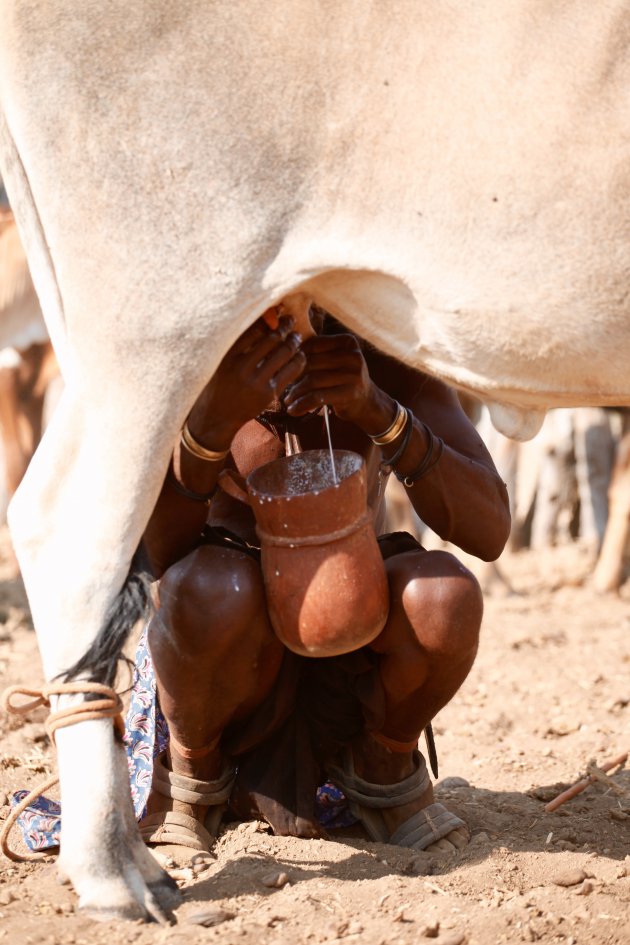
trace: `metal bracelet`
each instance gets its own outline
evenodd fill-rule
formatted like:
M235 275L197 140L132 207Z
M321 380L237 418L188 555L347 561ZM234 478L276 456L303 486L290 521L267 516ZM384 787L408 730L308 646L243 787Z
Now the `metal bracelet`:
M380 467L383 474L387 474L394 470L394 466L402 457L408 446L413 428L413 414L409 408L404 408L406 418L403 438L400 445L393 456L381 463Z
M375 445L384 446L390 444L399 436L403 429L406 415L406 409L396 400L396 414L390 426L382 433L369 437Z
M187 421L183 427L181 433L181 442L188 452L194 456L205 461L214 462L218 462L224 459L229 454L229 449L222 451L216 451L208 449L198 442L191 433Z
M429 473L438 463L442 455L444 448L444 442L441 437L436 437L427 425L421 420L422 424L429 438L429 445L426 453L420 465L412 472L406 475L395 472L396 477L406 488L410 488L418 481Z
M194 501L209 504L217 489L216 485L207 493L198 493L188 489L179 482L172 471L170 471L169 476L170 486L179 494Z

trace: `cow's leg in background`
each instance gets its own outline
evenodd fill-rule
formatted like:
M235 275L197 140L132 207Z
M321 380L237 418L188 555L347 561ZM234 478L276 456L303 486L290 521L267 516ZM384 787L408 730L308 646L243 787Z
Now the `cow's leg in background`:
M598 552L603 541L608 515L608 493L615 453L615 443L608 412L602 408L578 408L573 411L574 423L574 445L577 483L580 502L580 537L588 547Z
M47 680L62 675L87 652L100 632L107 663L115 663L126 627L109 638L104 630L107 615L125 582L133 555L162 484L177 433L212 364L214 345L183 355L180 347L172 360L164 349L154 358L102 349L99 369L93 361L87 378L77 377L67 385L38 450L9 509L9 522L31 607ZM111 719L97 719L59 729L56 734L62 805L60 868L76 888L82 908L100 916L162 917L173 903L172 885L141 842L133 817L126 759L122 745L115 738ZM81 676L105 682L108 669L90 672L89 665ZM77 697L61 696L53 709L60 709ZM176 357L195 363L189 371Z
M0 354L0 432L2 436L5 461L6 488L9 498L13 495L22 479L41 436L44 404L47 387L57 372L55 359L50 343L32 345L26 350L4 349Z
M553 546L567 540L571 518L576 496L576 486L573 468L574 464L572 414L572 410L554 410L547 415L540 435L544 448L540 469L531 536L531 548L538 549Z
M0 431L3 447L5 487L8 498L14 494L26 470L30 456L23 442L23 426L21 419L19 388L19 378L21 363L21 353L11 348L5 348L0 354Z
M6 505L20 484L41 436L46 393L50 382L57 374L57 366L50 342L33 344L23 352L13 348L5 348L0 351L0 417L1 461L4 468L4 481L0 490L3 496L0 521L4 520ZM14 557L9 563L10 572L17 574L20 570Z
M629 550L630 542L630 416L626 415L624 419L624 427L626 431L619 442L609 490L609 516L603 543L593 578L595 588L601 592L617 591L624 579L625 557Z

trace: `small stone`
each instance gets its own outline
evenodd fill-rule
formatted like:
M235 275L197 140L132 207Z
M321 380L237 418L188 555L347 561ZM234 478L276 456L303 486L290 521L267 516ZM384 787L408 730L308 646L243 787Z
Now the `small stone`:
M543 786L535 788L527 792L531 796L538 800L546 802L554 799L567 785L557 785Z
M248 834L254 834L259 833L268 834L270 831L270 827L266 822L256 820L242 823L237 829L241 832Z
M349 936L360 935L363 931L363 926L357 921L343 920L339 923L331 925L329 930L335 937L340 939Z
M186 924L190 924L199 925L207 928L215 926L235 918L235 913L217 908L218 909L209 909L202 912L194 913L189 916L185 919Z
M7 794L3 792L0 792L0 807L3 807L9 804L9 798Z
M575 845L578 843L578 838L576 834L571 830L563 830L561 834L559 835L562 840L569 842Z
M435 790L453 790L470 787L470 783L464 778L456 776L450 776L452 777L447 777L440 781L435 785Z
M564 887L569 887L578 885L586 879L586 874L582 869L576 868L559 873L552 877L552 882L556 885Z
M481 831L473 836L471 843L485 843L489 842L489 835L485 831Z
M585 879L582 883L580 887L576 891L576 895L581 895L586 896L593 892L594 884L589 879Z
M610 814L611 818L617 821L626 821L630 819L630 815L619 809L614 808L610 810Z
M264 875L260 880L263 885L269 888L283 888L289 881L289 875L285 872L275 872Z
M0 891L0 906L5 906L9 905L12 901L17 901L18 897L12 889L8 888Z
M627 866L622 865L618 867L618 868L615 875L617 879L623 878L627 876L628 875L628 871L626 867Z
M189 882L193 880L194 874L191 868L186 867L184 868L177 868L169 870L169 874L175 881Z
M435 939L435 945L463 945L466 940L466 935L464 932L452 931L444 934Z
M421 935L427 938L435 938L439 935L440 923L439 921L435 920L424 927L421 933Z
M550 725L544 733L544 737L563 737L579 730L581 722L577 720L570 720L560 717L553 720Z

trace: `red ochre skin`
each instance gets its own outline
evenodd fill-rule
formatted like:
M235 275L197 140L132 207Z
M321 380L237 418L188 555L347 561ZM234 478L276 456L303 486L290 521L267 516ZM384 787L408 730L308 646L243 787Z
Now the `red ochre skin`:
M253 419L282 400L289 415L300 419L300 438L303 450L326 450L328 445L320 408L329 405L333 447L358 453L363 459L368 504L377 535L384 531L384 491L378 468L398 449L398 441L381 449L369 439L387 430L396 414L396 400L413 412L413 430L396 470L407 477L422 465L428 451L427 427L446 444L438 465L405 492L412 507L432 530L472 554L489 561L501 554L510 527L507 492L482 441L460 406L455 393L440 382L388 358L327 319L323 333L304 340L290 317L280 315L274 330L261 318L236 341L192 408L187 423L192 436L209 451L231 450L226 462L203 461L175 443L172 466L144 537L159 583L159 609L148 630L161 707L175 741L189 750L209 749L192 759L172 745L168 761L176 773L207 781L219 777L226 762L221 739L226 728L254 718L263 702L274 692L287 647L330 648L359 646L378 628L380 592L372 617L351 633L338 626L327 639L323 621L302 620L301 607L313 611L345 596L342 589L332 592L333 577L329 574L311 599L302 586L291 630L280 623L281 602L271 602L276 568L282 581L288 565L271 568L237 549L199 544L204 522L230 529L250 544L260 544L251 506L219 488L209 506L188 493L211 493L224 469L242 484L259 468L284 456L284 443ZM458 690L474 663L482 615L482 597L474 576L451 553L416 549L385 556L389 606L383 627L367 645L376 658L383 695L383 724L377 734L366 730L351 743L356 773L369 782L388 785L403 780L416 769L410 745ZM434 798L430 787L421 798L383 813L390 833ZM203 819L206 810L152 794L148 812L172 809ZM339 529L336 513L346 513L344 502L324 527L324 512L313 516L327 533ZM466 840L455 831L438 844L442 850L460 846ZM362 522L359 509L349 513L351 523ZM348 609L368 609L363 597ZM375 735L390 739L386 747ZM366 537L357 528L357 541Z

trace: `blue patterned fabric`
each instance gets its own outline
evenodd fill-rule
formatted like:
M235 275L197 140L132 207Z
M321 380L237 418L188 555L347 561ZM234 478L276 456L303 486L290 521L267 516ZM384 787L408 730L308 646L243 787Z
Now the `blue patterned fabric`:
M157 702L156 681L145 628L140 639L136 653L133 683L129 709L126 717L124 742L127 754L132 799L136 818L141 819L144 815L151 785L154 758L167 748L169 740L168 726ZM61 823L61 808L59 803L44 797L39 797L19 816L18 823L25 843L30 850L39 851L58 847ZM356 818L350 814L345 797L341 791L329 781L317 789L315 801L319 821L327 830L356 824ZM11 806L16 807L26 795L28 791L17 791L11 797Z
M129 708L126 719L124 740L127 753L132 799L137 820L144 816L151 785L154 758L167 748L169 739L168 726L158 706L155 677L147 640L146 627L139 642L136 654L134 678Z
M42 796L37 799L22 812L17 822L26 846L33 851L40 851L55 848L59 845L59 839L61 824L61 808L58 802ZM15 807L30 793L24 789L14 793L11 798L11 806Z

